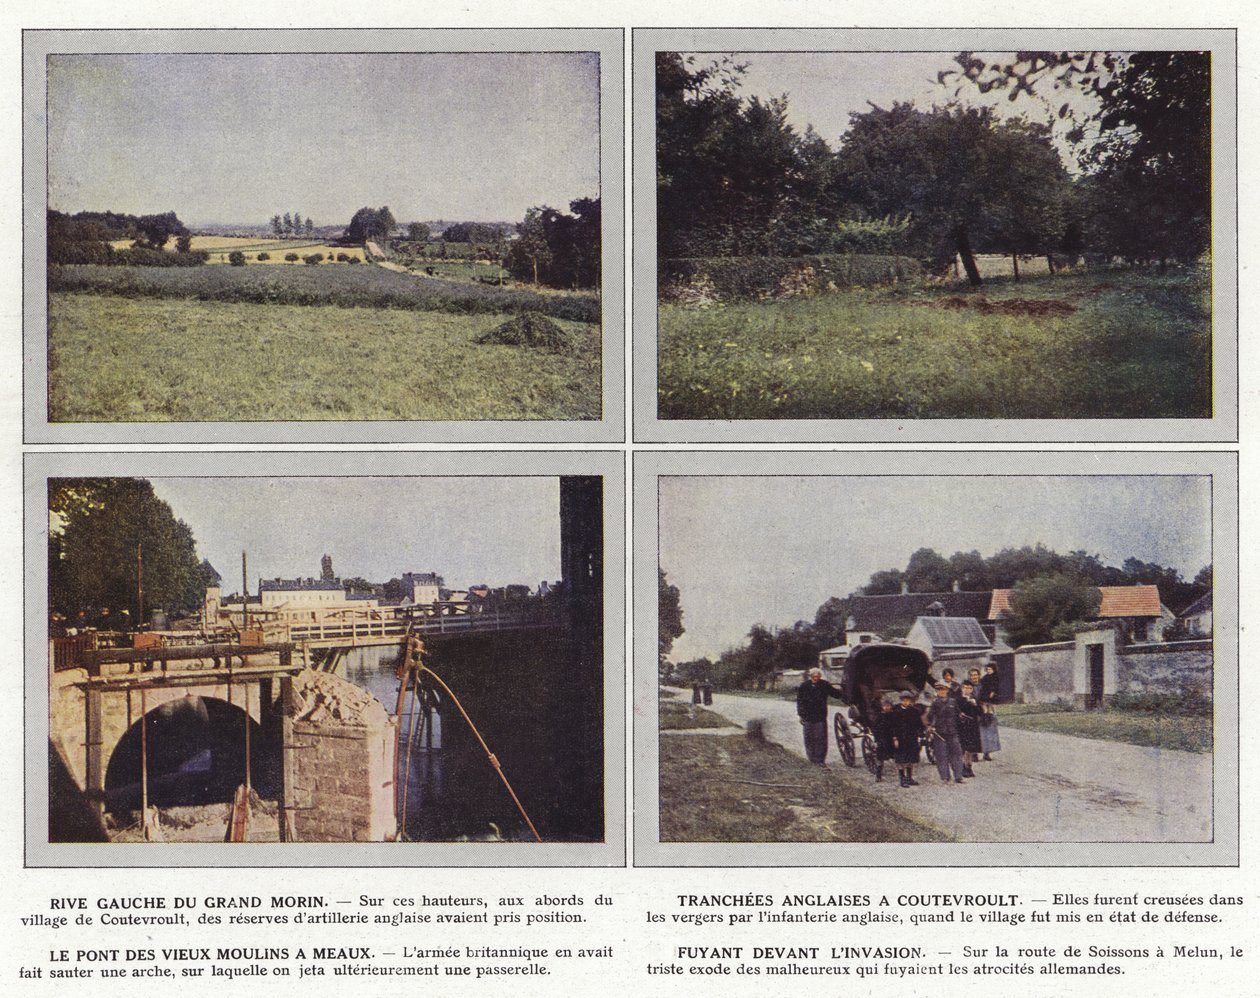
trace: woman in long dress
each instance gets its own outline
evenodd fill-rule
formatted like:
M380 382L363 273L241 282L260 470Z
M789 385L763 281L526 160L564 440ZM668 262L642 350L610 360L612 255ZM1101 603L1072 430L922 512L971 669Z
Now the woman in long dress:
M991 663L985 666L985 675L980 681L977 698L983 712L980 721L980 741L983 761L992 761L991 753L1001 750L998 721L994 708L998 698L998 679L996 667Z

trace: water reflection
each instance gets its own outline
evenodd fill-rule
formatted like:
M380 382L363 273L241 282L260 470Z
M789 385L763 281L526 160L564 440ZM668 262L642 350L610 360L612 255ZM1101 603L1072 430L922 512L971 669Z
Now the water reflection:
M447 771L450 764L449 749L444 751L441 709L445 706L438 702L436 690L424 690L422 696L407 695L403 708L399 734L400 743L409 748L409 763L404 755L404 776L407 787L404 832L406 838L415 841L449 840L464 837L480 837L490 830L491 815L477 798L454 787L448 792ZM372 693L392 716L397 716L399 683L396 673L400 651L394 647L354 649L347 653L339 669L344 677Z

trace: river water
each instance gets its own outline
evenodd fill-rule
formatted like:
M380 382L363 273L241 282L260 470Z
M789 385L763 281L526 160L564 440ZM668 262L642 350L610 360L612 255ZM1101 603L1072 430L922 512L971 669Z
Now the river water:
M403 744L410 743L410 766L405 763L407 791L404 837L412 841L444 841L493 837L496 826L505 837L516 837L516 829L503 828L499 808L479 790L471 793L462 780L450 778L453 771L477 770L482 765L475 756L481 753L463 752L454 744L444 747L441 717L438 708L423 712L421 701L409 694L405 703L399 737ZM399 650L393 647L355 649L347 653L338 669L340 675L367 690L380 701L391 716L396 716L399 682L396 674ZM451 752L461 753L457 759Z

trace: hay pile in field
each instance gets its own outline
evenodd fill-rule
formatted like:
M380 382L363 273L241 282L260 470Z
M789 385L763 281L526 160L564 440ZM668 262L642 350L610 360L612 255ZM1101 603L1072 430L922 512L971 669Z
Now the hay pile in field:
M500 344L533 347L556 353L568 352L571 346L570 338L564 329L541 313L533 311L526 311L517 317L490 330L476 339L477 344Z

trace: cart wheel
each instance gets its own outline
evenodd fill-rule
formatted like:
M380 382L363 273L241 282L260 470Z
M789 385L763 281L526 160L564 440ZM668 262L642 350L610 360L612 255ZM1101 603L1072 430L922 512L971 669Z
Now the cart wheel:
M834 730L837 747L846 765L853 768L856 763L851 730L848 723L842 715L837 713L834 719Z
M862 736L861 745L863 762L872 775L876 773L878 765L878 761L875 742L871 734L867 733Z

